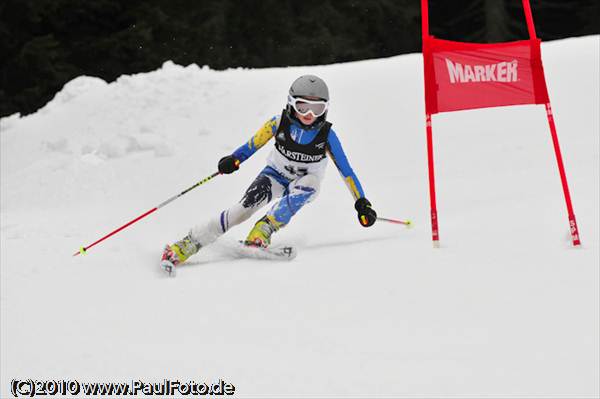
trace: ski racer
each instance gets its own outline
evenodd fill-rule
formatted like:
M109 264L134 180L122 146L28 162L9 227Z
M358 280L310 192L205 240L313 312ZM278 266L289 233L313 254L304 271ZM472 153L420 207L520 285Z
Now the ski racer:
M238 170L240 165L273 138L275 144L268 158L266 166L251 184L240 201L209 220L206 224L192 228L184 238L165 248L161 261L169 263L174 267L184 262L202 248L212 243L231 228L247 220L256 212L274 199L279 198L263 217L258 220L245 239L245 245L267 248L271 242L272 234L290 223L291 219L301 208L315 199L330 156L354 197L359 223L365 227L372 226L378 217L365 195L359 180L351 168L337 135L326 118L329 104L329 91L325 82L315 75L303 75L294 81L290 88L286 107L281 114L270 119L247 142L232 153L218 160L218 171L223 174L230 174Z

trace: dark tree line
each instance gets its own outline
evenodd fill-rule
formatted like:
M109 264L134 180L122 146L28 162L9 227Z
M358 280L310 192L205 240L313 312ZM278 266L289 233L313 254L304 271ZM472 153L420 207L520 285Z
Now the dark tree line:
M324 64L383 57L421 51L420 0L306 0L300 1L266 0L0 0L0 117L16 112L31 113L43 106L67 81L82 74L96 76L111 81L124 74L154 70L167 59L183 65L194 63L217 69L232 67L262 67ZM491 42L524 39L528 35L520 0L430 0L431 34L451 40ZM545 40L600 33L599 0L531 0L538 36Z

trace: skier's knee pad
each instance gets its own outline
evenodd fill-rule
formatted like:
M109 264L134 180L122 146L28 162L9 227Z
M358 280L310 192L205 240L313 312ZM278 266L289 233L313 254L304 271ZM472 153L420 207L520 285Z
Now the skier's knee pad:
M240 202L244 208L257 208L262 206L271 201L273 195L272 190L272 181L268 176L261 174L255 179L245 193L241 201Z
M272 200L272 196L283 189L278 186L273 187L273 182L270 177L260 174L251 184L240 201L228 209L222 212L220 217L221 229L224 231L247 220L258 210Z

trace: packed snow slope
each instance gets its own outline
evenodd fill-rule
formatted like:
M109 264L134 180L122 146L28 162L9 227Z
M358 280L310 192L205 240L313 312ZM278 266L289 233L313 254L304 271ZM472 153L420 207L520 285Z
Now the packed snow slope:
M9 397L9 383L13 378L74 379L85 381L160 381L164 378L212 382L221 378L233 384L239 397L337 396L506 397L597 397L599 393L599 36L543 44L543 60L583 246L570 247L566 209L545 112L542 106L507 107L438 115L433 117L441 248L432 248L430 235L422 67L420 54L326 66L217 71L167 62L155 72L124 76L109 84L98 78L81 76L68 83L51 102L34 114L1 119L1 397ZM300 255L290 263L231 258L230 242L243 238L262 212L229 232L222 242L204 249L170 279L158 267L162 248L240 199L247 186L263 167L271 142L232 175L219 176L93 248L84 257L71 254L214 172L218 160L248 140L264 121L282 110L290 83L305 72L319 75L329 83L332 101L329 116L370 201L380 216L413 220L414 229L379 222L367 230L359 225L350 195L331 162L319 196L274 237L274 242L295 243Z

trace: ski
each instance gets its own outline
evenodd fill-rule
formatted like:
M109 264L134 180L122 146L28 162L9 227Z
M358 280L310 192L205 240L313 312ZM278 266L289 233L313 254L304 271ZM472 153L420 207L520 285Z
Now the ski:
M174 255L171 249L170 245L166 245L162 256L160 266L163 271L169 275L169 277L175 277L176 273L176 265L170 260L173 255Z
M277 245L266 247L262 247L246 245L243 241L238 241L238 244L235 248L236 255L241 258L248 258L266 260L282 260L289 261L294 259L297 255L297 250L294 246L288 245Z
M297 255L297 250L295 246L282 244L266 247L267 248L256 246L247 245L242 241L236 241L227 245L228 251L233 259L253 259L262 260L285 261L292 261ZM175 277L177 266L167 259L162 259L160 263L161 270L162 270L170 277Z
M175 277L176 273L176 268L174 264L167 260L162 260L160 265L162 270L170 277Z

